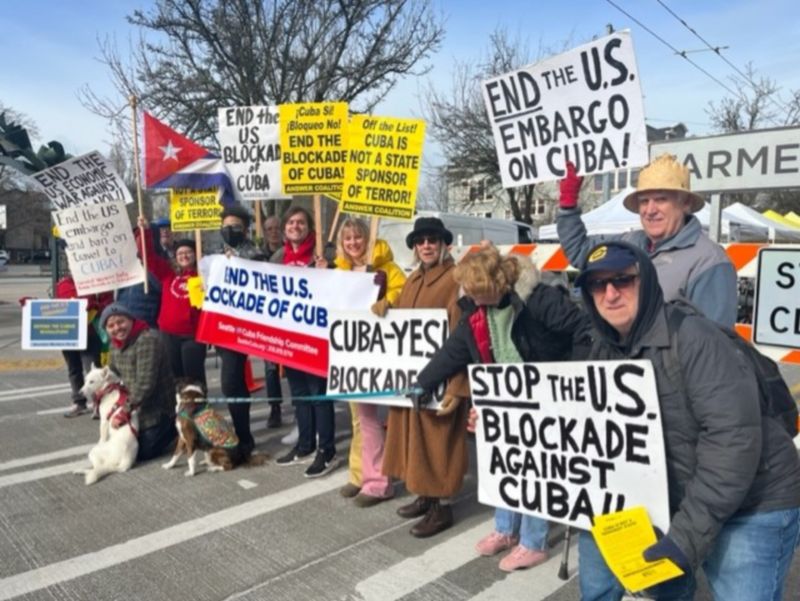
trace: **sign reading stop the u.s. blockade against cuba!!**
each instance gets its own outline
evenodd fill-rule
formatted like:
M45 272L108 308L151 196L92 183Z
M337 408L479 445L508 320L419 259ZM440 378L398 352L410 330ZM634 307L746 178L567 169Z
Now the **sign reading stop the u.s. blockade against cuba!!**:
M291 267L218 255L211 259L205 279L206 291L196 337L199 341L218 345L269 360L323 377L328 374L328 336L330 312L335 309L368 310L376 300L379 288L374 281L374 274L347 271Z
M329 318L330 358L328 376L328 393L333 394L358 394L352 401L412 408L412 402L403 394L371 397L362 395L370 393L410 390L416 386L416 376L427 364L430 359L443 345L449 333L447 314L445 309L391 309L382 319L369 312L332 311ZM434 401L428 408L437 409L445 387L441 385L433 395Z
M61 237L66 243L66 257L79 295L99 293L143 282L145 277L144 270L138 258L134 237L124 203L118 200L111 200L101 204L87 204L53 211L52 215Z
M29 299L23 307L21 345L22 350L82 350L86 348L87 342L87 314L86 309L87 303L86 299L57 300L43 299Z
M219 135L222 158L233 182L233 188L237 201L255 201L265 199L282 197L281 184L279 110L277 106L242 106L222 108L218 109Z
M425 129L425 121L416 119L403 119L354 115L350 120L348 137L349 141L348 154L342 198L344 212L399 219L411 220L414 216Z
M347 156L348 104L343 102L280 104L280 119L281 180L284 194L332 194L338 197L341 193Z
M753 339L756 343L800 349L800 249L786 248L761 248L758 257L758 273L754 317Z
M642 96L631 35L627 30L594 41L524 68L483 81L483 93L498 155L502 183L505 188L564 178L566 161L574 163L580 175L604 172L620 168L641 166L648 162L648 155Z
M133 199L123 180L99 152L94 151L84 155L70 159L30 176L50 199L52 210L57 210L90 204L103 204L107 202L118 201L128 204L132 203Z
M590 529L592 517L639 505L645 506L654 525L666 532L669 527L669 518L665 453L657 391L651 362L637 361L574 362L471 365L469 369L472 398L479 415L477 426L478 498L481 503L534 515L583 529Z

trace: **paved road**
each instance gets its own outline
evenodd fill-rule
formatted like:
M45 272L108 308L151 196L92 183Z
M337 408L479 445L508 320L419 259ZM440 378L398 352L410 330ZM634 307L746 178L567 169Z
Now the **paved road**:
M184 477L181 468L165 472L156 461L144 464L123 475L112 475L91 488L70 471L85 464L85 455L97 435L97 423L86 417L67 420L59 415L69 401L64 367L27 369L24 355L7 347L0 355L0 585L0 600L209 600L416 600L473 599L573 601L579 598L575 573L577 551L571 548L570 582L556 578L563 540L561 528L551 529L551 561L533 570L506 575L497 569L497 560L476 557L472 546L492 528L491 510L477 504L473 471L455 505L456 527L428 541L416 540L407 533L411 523L396 516L395 509L410 499L399 486L396 499L369 509L358 509L336 493L347 477L344 468L319 480L304 480L301 467L280 467L271 462L262 467L217 474L200 473L192 479ZM254 429L259 449L274 456L285 450L279 439L290 429L266 430L266 409L254 407ZM349 441L349 418L343 406L337 410L338 451L345 454ZM14 327L12 306L0 304L0 336L10 336ZM794 563L788 599L800 599L800 557ZM213 357L208 364L212 394L218 394L219 372ZM5 278L0 278L0 296L9 294ZM16 282L17 290L31 283Z

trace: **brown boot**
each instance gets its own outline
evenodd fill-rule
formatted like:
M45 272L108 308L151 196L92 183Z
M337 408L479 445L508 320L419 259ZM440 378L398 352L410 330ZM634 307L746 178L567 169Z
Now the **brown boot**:
M411 528L410 533L417 538L425 538L433 536L451 527L454 521L451 504L443 505L439 503L438 499L434 499L430 508L423 519Z
M432 499L428 497L418 496L412 503L399 507L396 512L399 516L405 518L415 518L426 514L431 506Z

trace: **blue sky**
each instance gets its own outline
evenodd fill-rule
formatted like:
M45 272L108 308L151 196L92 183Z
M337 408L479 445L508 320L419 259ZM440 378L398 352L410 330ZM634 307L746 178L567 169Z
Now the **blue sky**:
M632 31L644 94L646 116L655 127L683 120L695 136L711 132L705 109L709 101L718 101L729 93L686 62L604 0L540 1L432 0L445 18L446 38L443 47L433 59L433 70L426 78L403 80L376 112L397 117L420 115L419 91L429 80L448 87L454 62L478 60L487 47L489 35L497 28L504 28L511 37L526 40L530 47L561 47L566 39L578 45L604 33L606 24ZM77 154L97 149L105 153L109 137L103 120L91 114L78 102L77 91L87 83L99 92L110 91L108 72L95 58L100 55L97 37L115 36L121 48L135 32L124 19L135 8L147 8L151 2L128 0L100 1L28 0L28 2L2 2L0 46L0 103L25 113L36 122L42 135L34 144L53 139L61 140L69 151ZM705 0L662 0L713 45L730 46L723 54L741 69L750 60L760 73L776 80L785 89L800 89L800 3L795 0ZM703 48L703 44L655 0L613 0L681 51ZM688 55L728 85L732 69L711 52Z

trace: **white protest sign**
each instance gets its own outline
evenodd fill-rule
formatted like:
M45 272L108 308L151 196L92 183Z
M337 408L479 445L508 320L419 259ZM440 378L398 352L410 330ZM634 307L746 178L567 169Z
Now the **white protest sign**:
M691 177L691 191L696 192L713 192L786 188L800 188L800 126L762 130L757 130L697 138L691 138L654 143L650 146L650 156L654 158L665 153L676 155L679 161L690 169Z
M280 136L279 121L279 110L277 106L244 106L223 108L218 109L219 135L222 158L233 182L234 194L238 202L284 197L281 192Z
M426 365L435 352L442 347L449 333L447 313L445 309L391 309L382 319L369 312L333 311L330 316L328 394L352 394L363 395L374 392L388 392L413 388L416 384L416 376ZM405 395L368 397L362 396L354 397L352 401L412 408L412 403ZM436 409L444 390L442 385L434 395L436 403L430 405L429 409Z
M202 271L208 270L208 277L204 276L206 293L196 336L198 341L214 344L256 356L323 377L328 373L328 328L330 311L336 309L367 310L375 302L379 289L374 280L374 274L336 270L291 267L218 255L200 266Z
M66 161L30 176L37 182L38 186L49 198L53 210L65 209L71 207L119 201L128 204L132 203L133 199L123 180L99 152L95 151Z
M639 505L644 505L654 525L666 532L669 527L669 514L666 464L658 395L651 362L639 361L609 361L471 365L469 371L473 403L479 414L477 426L478 498L481 503L534 515L583 529L590 529L592 517Z
M753 341L757 344L765 344L800 349L800 249L784 248L761 248L758 257L758 271L754 313Z
M21 346L22 350L81 350L86 349L87 341L87 299L56 300L48 299L29 299L22 308L22 323Z
M98 293L143 282L146 275L137 256L135 240L125 206L121 201L110 201L99 205L90 204L53 211L53 217L61 238L67 243L66 256L78 293L82 295Z
M646 131L641 90L631 35L625 30L597 40L519 70L488 79L481 86L497 150L503 186L507 188L563 178L567 161L573 162L581 175L643 165L648 162Z

